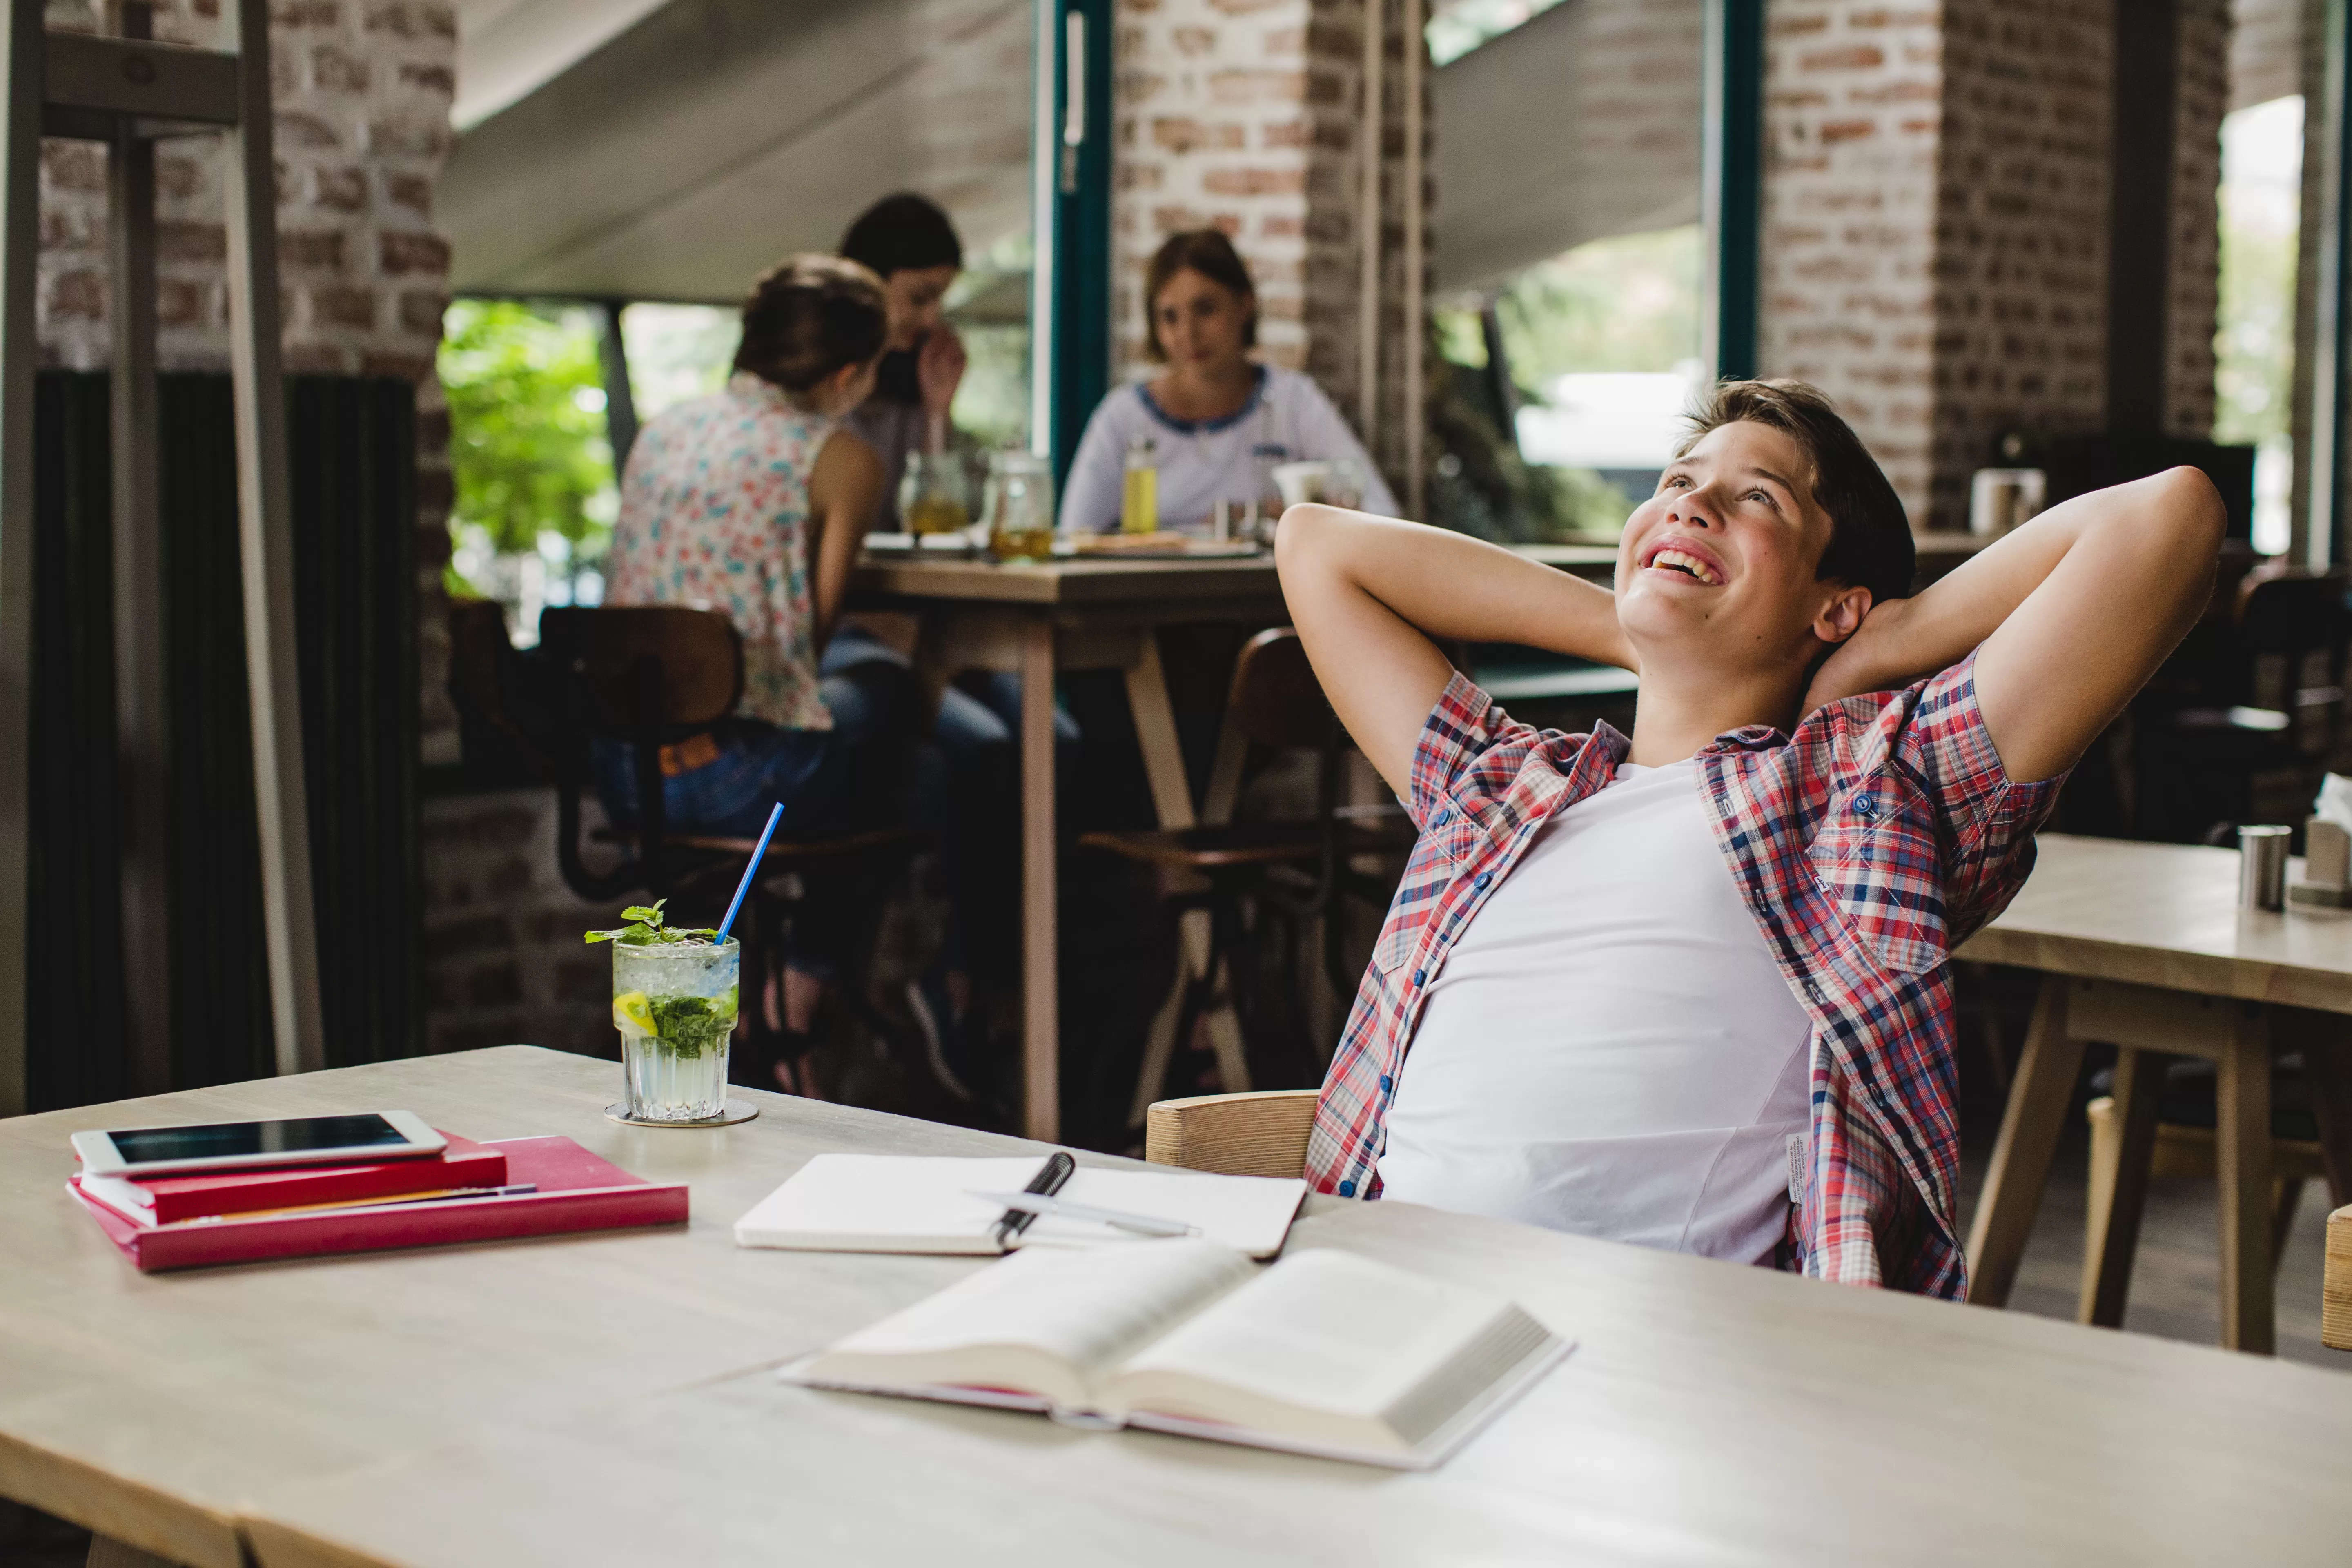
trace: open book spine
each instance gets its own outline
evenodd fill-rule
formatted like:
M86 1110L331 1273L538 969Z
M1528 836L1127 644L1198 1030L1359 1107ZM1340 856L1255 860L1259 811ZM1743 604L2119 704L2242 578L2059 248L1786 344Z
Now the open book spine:
M793 1385L1045 1415L1058 1424L1084 1430L1104 1431L1129 1428L1396 1469L1426 1470L1442 1464L1570 1353L1574 1342L1548 1338L1538 1349L1488 1388L1426 1443L1409 1452L1400 1453L1318 1444L1224 1423L1140 1411L1121 1413L1081 1406L1056 1405L1040 1395L1018 1390L961 1384L884 1385L809 1376L806 1370L819 1358L808 1355L778 1370L778 1380Z

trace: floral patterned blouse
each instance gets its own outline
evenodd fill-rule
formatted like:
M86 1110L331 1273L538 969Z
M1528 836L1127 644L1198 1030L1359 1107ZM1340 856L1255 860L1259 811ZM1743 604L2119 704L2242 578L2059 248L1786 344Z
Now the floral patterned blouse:
M642 427L626 462L620 511L608 562L606 602L615 605L694 604L725 611L742 637L746 682L738 714L788 729L829 730L834 721L820 698L810 567L808 477L835 422L798 410L781 389L751 373L737 371L720 393L668 409Z

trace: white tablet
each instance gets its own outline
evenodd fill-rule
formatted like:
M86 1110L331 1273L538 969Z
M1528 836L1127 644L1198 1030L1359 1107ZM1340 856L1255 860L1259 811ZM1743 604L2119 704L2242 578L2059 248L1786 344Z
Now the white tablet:
M87 1173L142 1176L173 1173L321 1163L352 1163L438 1154L447 1141L412 1111L392 1110L345 1115L73 1132L70 1138Z

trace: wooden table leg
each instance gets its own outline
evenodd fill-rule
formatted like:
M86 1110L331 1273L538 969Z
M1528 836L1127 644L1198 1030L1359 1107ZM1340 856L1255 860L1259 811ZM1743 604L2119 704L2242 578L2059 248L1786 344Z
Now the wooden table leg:
M2066 1027L2066 979L2045 976L2019 1063L1967 1245L1970 1273L1968 1298L1971 1303L2004 1307L2012 1288L2024 1247L2035 1219L2082 1059L2083 1044L2069 1037Z
M2274 1348L2273 1287L2272 1266L2271 1056L2268 1018L2260 1008L2246 1008L2235 1022L2229 1048L2217 1064L2217 1172L2220 1187L2221 1248L2221 1343L2227 1348L2268 1355Z
M2330 1195L2330 1207L2352 1206L2352 1022L2338 1016L2314 1017L2319 1026L2304 1029L2301 1042L2307 1083Z
M2111 1136L2094 1142L2090 1185L2095 1200L2090 1205L2077 1321L2096 1326L2122 1326L2134 1257L2147 1194L2167 1058L2161 1053L2120 1047L2116 1071Z
M1160 825L1164 830L1194 826L1197 821L1155 632L1145 630L1136 657L1125 670L1126 689ZM1220 1087L1225 1092L1246 1092L1251 1087L1242 1031L1229 998L1222 991L1202 1015L1218 1062ZM1192 910L1180 920L1179 984L1188 976L1216 981L1208 972L1211 943L1210 917L1206 910ZM1147 1091L1139 1086L1139 1102Z
M1022 785L1024 1133L1030 1138L1052 1142L1059 1138L1058 942L1055 747L1055 631L1051 623L1040 617L1023 626L1020 649L1021 704L1019 744Z

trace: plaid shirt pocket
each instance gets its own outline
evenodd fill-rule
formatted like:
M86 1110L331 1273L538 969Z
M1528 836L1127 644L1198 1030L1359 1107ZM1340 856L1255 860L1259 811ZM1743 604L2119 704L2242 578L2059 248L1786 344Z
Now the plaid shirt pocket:
M1916 975L1931 970L1947 959L1949 946L1945 916L1942 860L1932 805L1918 788L1895 769L1884 768L1864 775L1832 800L1807 852L1814 874L1837 904L1844 926L1889 975Z

